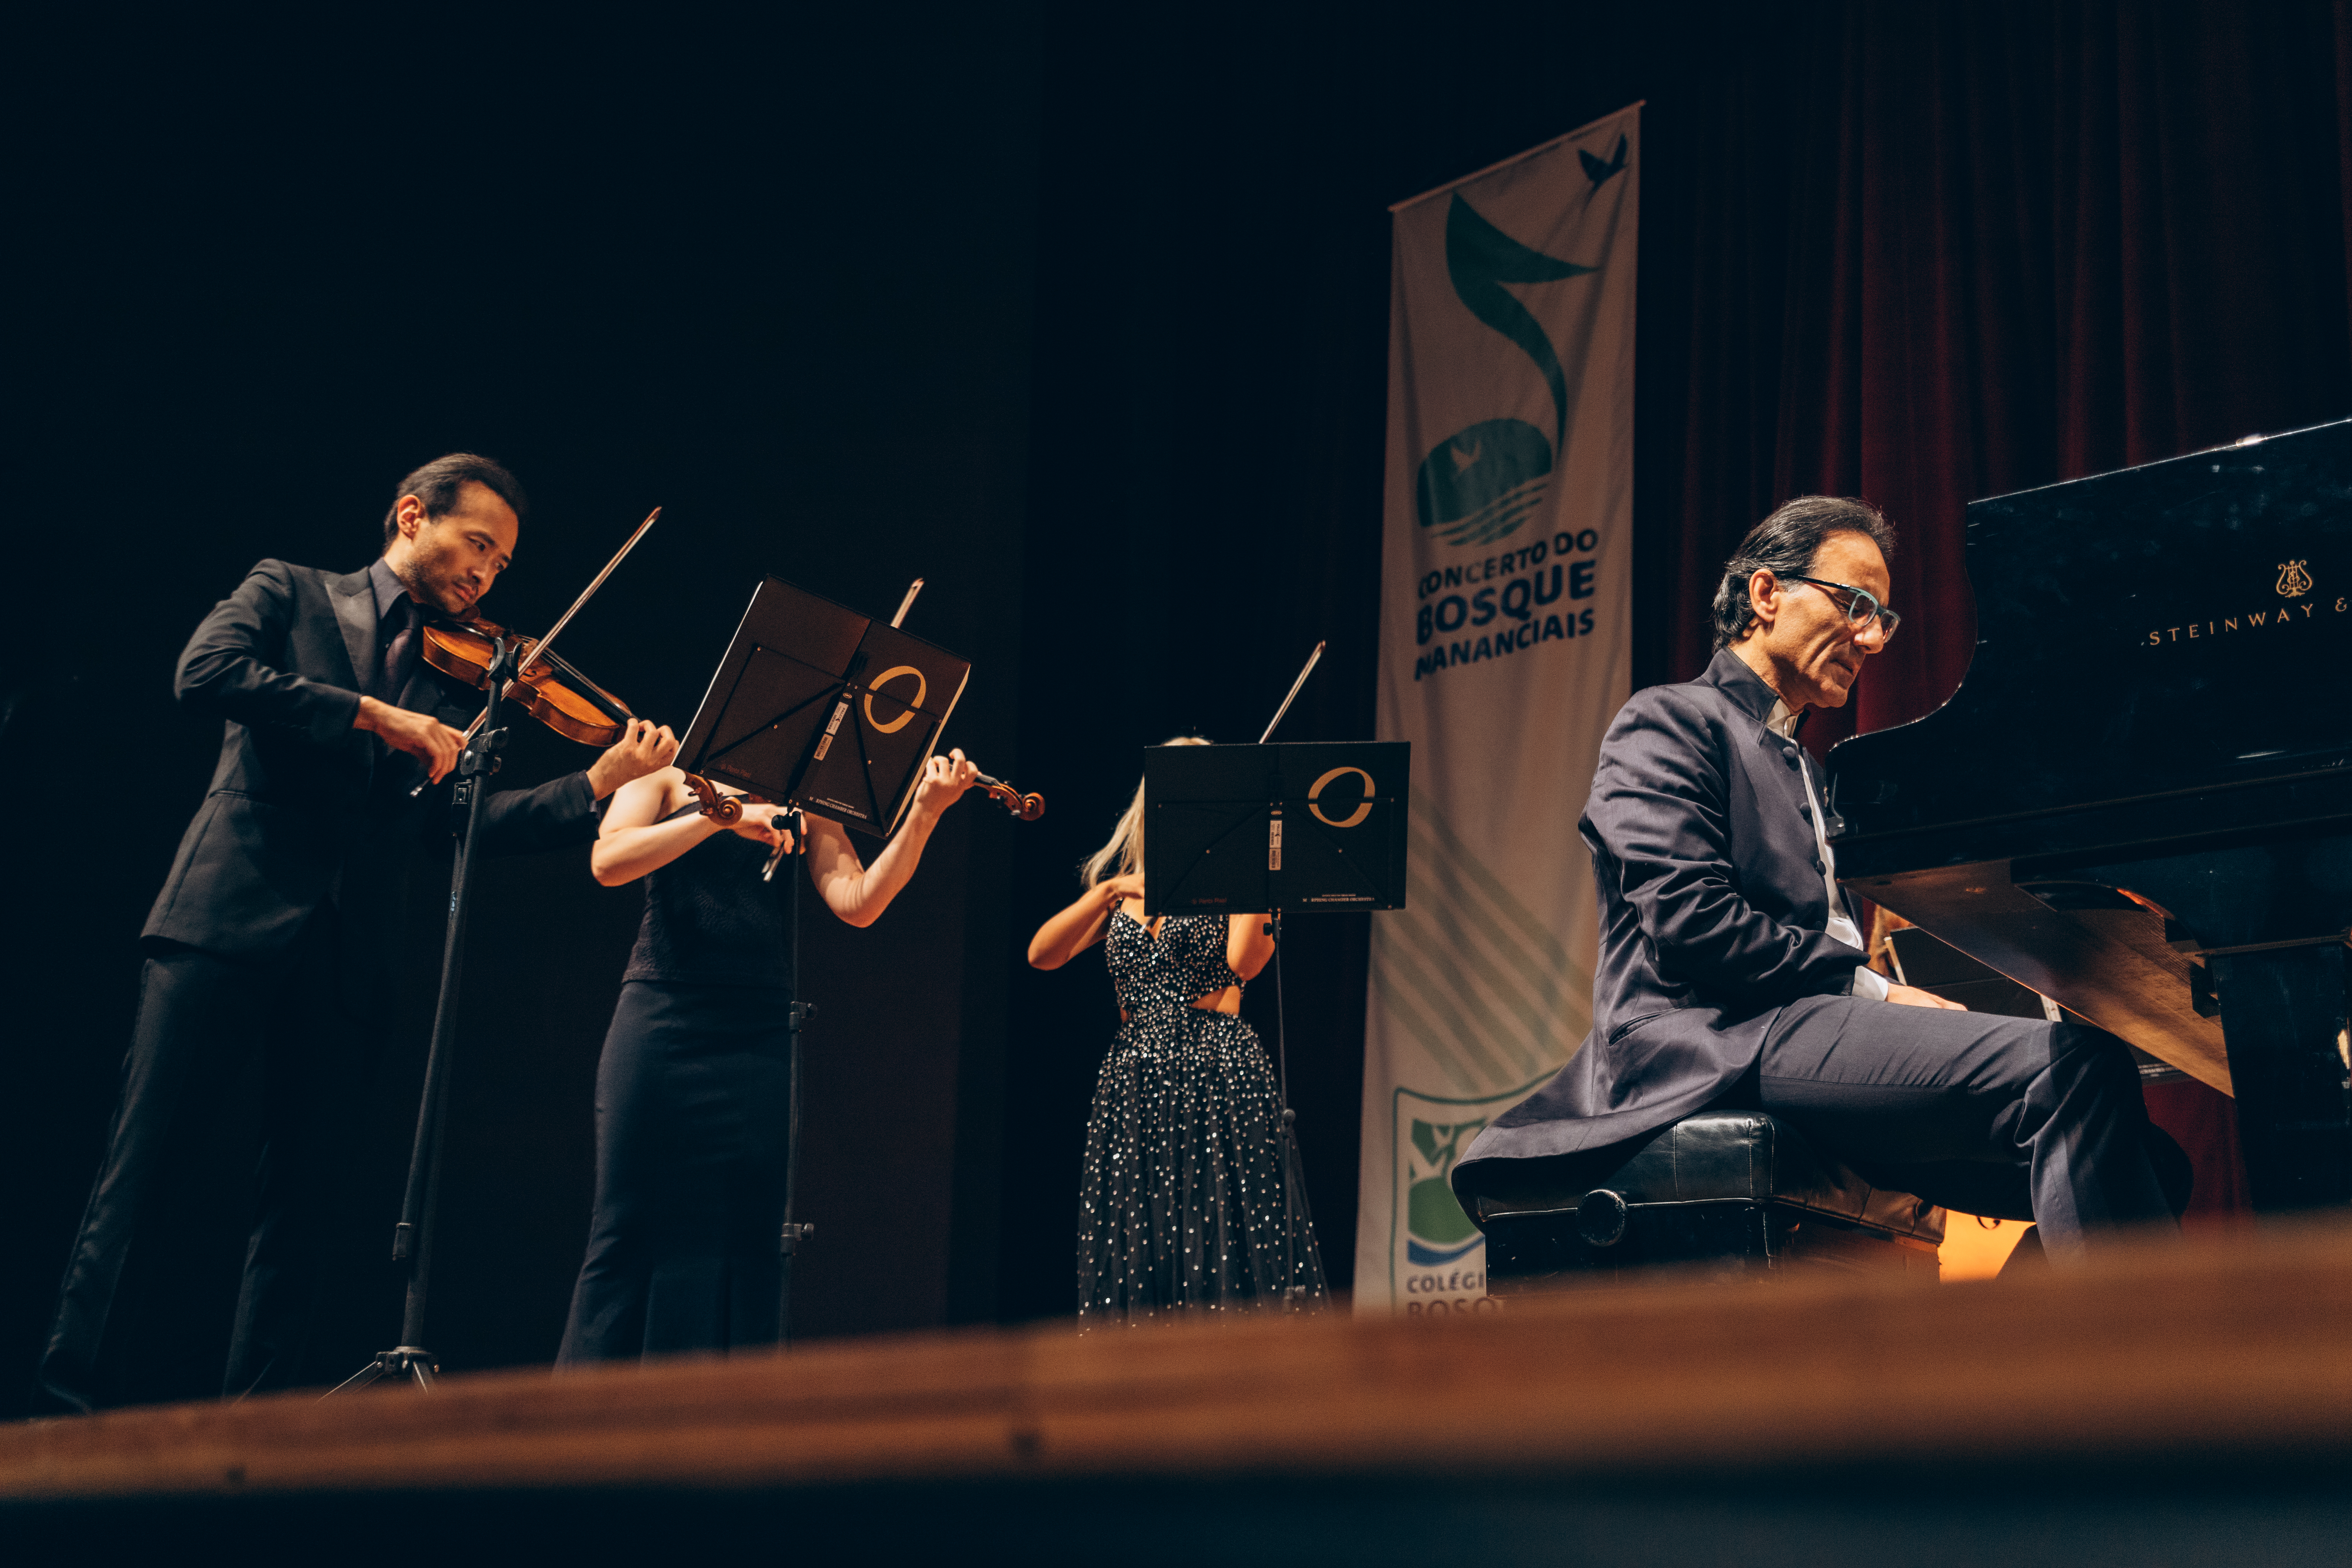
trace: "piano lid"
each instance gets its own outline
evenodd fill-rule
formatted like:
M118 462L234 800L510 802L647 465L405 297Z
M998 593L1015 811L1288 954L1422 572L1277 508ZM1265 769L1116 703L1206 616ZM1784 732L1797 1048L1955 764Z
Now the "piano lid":
M2147 818L2199 794L2200 811L2228 818L2233 798L2256 816L2284 809L2273 786L2288 786L2311 807L2327 810L2352 783L2352 704L2344 694L2352 658L2352 420L1969 504L1966 552L1978 609L1979 640L1967 677L1943 707L1917 721L1842 742L1829 756L1841 866L1922 864L1911 853L1925 829L1941 835L1930 861L1949 864L1987 854L2031 852L2012 831L2019 821L2096 805ZM2139 831L2120 819L2091 836ZM2240 786L2271 789L2262 806Z

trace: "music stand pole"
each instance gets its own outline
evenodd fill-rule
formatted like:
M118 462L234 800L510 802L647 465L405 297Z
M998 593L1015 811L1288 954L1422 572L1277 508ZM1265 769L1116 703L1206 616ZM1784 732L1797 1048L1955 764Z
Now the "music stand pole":
M1272 963L1276 1000L1278 1135L1282 1147L1284 1198L1284 1277L1282 1299L1286 1306L1296 1306L1305 1290L1297 1281L1296 1261L1296 1205L1297 1159L1295 1131L1296 1114L1287 1099L1286 1028L1283 993L1281 910L1272 910L1265 929L1273 942ZM1259 744L1267 744L1325 651L1327 641L1319 640L1261 736Z
M1286 1307L1295 1307L1304 1295L1305 1288L1297 1282L1296 1193L1297 1164L1295 1134L1296 1113L1287 1101L1286 1026L1283 989L1281 910L1272 910L1266 930L1273 942L1272 965L1275 980L1278 1121L1278 1138L1281 1143L1284 1208L1284 1279L1281 1298Z
M1407 742L1275 743L1267 741L1255 746L1148 748L1143 804L1150 826L1145 844L1147 914L1173 915L1264 909L1275 993L1274 1075L1278 1115L1269 1137L1278 1142L1283 1179L1283 1295L1287 1307L1309 1293L1313 1255L1301 1247L1312 1221L1288 1089L1285 914L1291 906L1310 913L1402 909L1411 746ZM1346 774L1362 779L1362 799L1341 804L1344 792L1323 793Z
M787 949L787 969L792 998L787 1016L787 1081L789 1102L780 1247L781 1258L776 1340L780 1351L787 1345L794 1265L799 1243L814 1236L814 1224L794 1222L797 1166L801 1152L803 1116L802 1026L815 1011L801 1000L798 983L802 871L800 863L805 852L804 814L796 809L790 814L793 847L786 858L793 914ZM771 871L776 863L772 856Z
M409 1375L420 1388L430 1391L438 1364L423 1342L449 1079L453 1058L471 879L488 783L508 736L499 722L503 688L517 673L513 650L499 637L485 684L487 705L456 769L467 820L455 864L440 984L402 1215L395 1229L392 1257L409 1265L400 1342L323 1396L370 1384L383 1377Z
M781 1261L776 1339L780 1350L788 1344L793 1276L799 1243L814 1236L814 1224L795 1222L796 1175L802 1140L802 1026L816 1010L800 1000L798 952L801 924L801 875L798 864L805 853L804 815L796 809L790 814L793 848L790 851L793 917L787 955L787 968L793 999L788 1008L788 1135L780 1244ZM911 582L889 624L894 628L901 626L926 582L919 576ZM771 879L787 854L780 844L761 872L763 880Z
M800 1000L798 951L806 825L803 801L847 824L886 837L913 797L924 755L951 712L971 671L968 662L904 634L899 626L924 584L912 582L888 626L771 577L757 589L681 745L677 763L688 771L757 793L788 809L795 884L789 891L792 927L785 955L792 999L787 1010L787 1114L775 1321L779 1347L789 1342L792 1286L799 1251L816 1227L797 1218L797 1172L804 1127L802 1031L818 1009ZM906 710L885 723L873 715L874 689L858 675L878 656L881 681L912 675L918 687L914 700L887 700ZM870 742L903 731L921 712L927 726L877 754ZM780 841L761 871L769 881L786 858ZM927 691L945 696L935 709L922 706Z

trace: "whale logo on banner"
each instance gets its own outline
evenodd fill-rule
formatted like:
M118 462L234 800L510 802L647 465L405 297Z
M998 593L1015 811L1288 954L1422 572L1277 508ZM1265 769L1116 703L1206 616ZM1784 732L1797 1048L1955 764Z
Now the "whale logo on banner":
M1444 1316L1486 1306L1484 1239L1449 1188L1451 1167L1483 1126L1558 1070L1588 1031L1597 931L1591 878L1577 827L1605 727L1628 695L1633 310L1640 145L1639 105L1393 210L1391 371L1376 735L1415 742L1408 846L1414 905L1373 922L1355 1292L1358 1310Z

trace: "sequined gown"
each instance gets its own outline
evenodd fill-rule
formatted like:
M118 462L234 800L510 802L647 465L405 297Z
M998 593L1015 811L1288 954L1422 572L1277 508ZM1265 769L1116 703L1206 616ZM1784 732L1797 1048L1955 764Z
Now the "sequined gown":
M1305 1195L1292 1169L1291 1240L1286 1281L1285 1211L1276 1082L1253 1028L1236 1016L1192 1007L1191 1000L1241 984L1226 963L1227 921L1222 916L1167 918L1157 938L1122 910L1112 915L1105 940L1106 959L1126 1019L1102 1064L1089 1119L1081 1194L1077 1260L1081 1321L1132 1320L1181 1309L1224 1310L1278 1300L1286 1282L1301 1286L1310 1303L1325 1296L1325 1278Z

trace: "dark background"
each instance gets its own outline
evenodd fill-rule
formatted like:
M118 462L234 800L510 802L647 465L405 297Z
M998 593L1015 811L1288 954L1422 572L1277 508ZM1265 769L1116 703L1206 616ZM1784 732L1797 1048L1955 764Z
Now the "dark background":
M1840 719L1874 728L1932 708L1966 669L1969 612L1958 521L1965 500L2352 413L2345 253L2352 26L2336 5L1383 5L1091 8L1033 2L991 8L704 16L574 9L506 25L468 11L83 21L19 35L12 615L0 619L10 1000L0 1113L0 1413L17 1405L104 1133L133 994L138 926L208 773L218 733L173 707L169 674L187 631L259 556L349 570L369 559L399 475L447 448L491 452L523 477L537 510L488 613L528 629L551 619L652 504L665 519L565 638L573 659L643 712L683 726L754 582L770 572L875 614L927 577L910 627L975 661L948 740L1053 804L1033 826L971 802L950 814L908 893L869 931L809 922L808 1253L796 1316L809 1333L860 1332L1068 1311L1076 1152L1112 1004L1094 961L1037 975L1018 956L1135 787L1140 746L1182 732L1252 740L1318 637L1332 648L1283 732L1304 741L1370 732L1391 204L1644 98L1635 552L1636 684L1694 674L1706 653L1700 605L1738 533L1790 492L1864 493L1906 531L1895 594L1915 624ZM593 1068L638 905L568 855L499 862L479 879L431 1342L452 1368L550 1359L585 1232ZM1366 920L1297 921L1286 963L1294 1090L1327 1265L1344 1286L1352 1263ZM331 1377L390 1342L399 1290L386 1256L430 1010L444 858L419 873L400 1038L349 1131L366 1177L313 1358ZM141 1290L157 1397L217 1386L253 1129L228 1125L182 1193L184 1242ZM584 751L527 735L506 776L525 783L585 763Z

